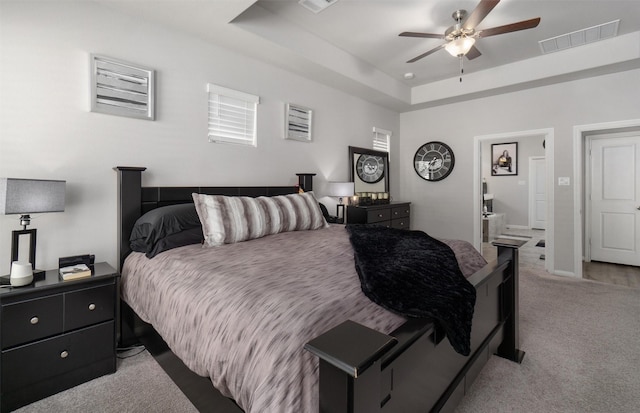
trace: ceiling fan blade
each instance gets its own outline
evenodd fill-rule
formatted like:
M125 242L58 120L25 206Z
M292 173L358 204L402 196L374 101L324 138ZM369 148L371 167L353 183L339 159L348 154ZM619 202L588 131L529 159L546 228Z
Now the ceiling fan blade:
M399 36L408 37L429 38L444 39L445 36L441 34L422 33L412 32L403 32L399 34Z
M463 29L474 29L493 9L501 0L481 0L478 5L469 15L462 25Z
M537 27L541 19L539 17L532 19L523 21L502 26L481 30L478 33L478 37L482 38L496 35L518 31L532 28Z
M481 56L481 52L475 46L472 46L465 56L468 58L466 59L472 60L480 56Z
M443 48L446 46L446 43L445 43L418 56L406 62L408 63L412 63L425 57L433 53L434 53Z

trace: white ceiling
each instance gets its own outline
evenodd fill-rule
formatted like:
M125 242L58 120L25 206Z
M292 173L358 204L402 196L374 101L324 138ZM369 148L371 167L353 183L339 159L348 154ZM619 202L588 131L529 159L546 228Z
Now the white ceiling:
M473 60L464 59L464 82L459 82L459 61L443 49L414 63L406 61L443 43L441 40L403 37L397 35L404 31L442 33L455 22L450 15L457 9L473 10L480 0L340 0L317 15L298 4L297 0L147 0L95 0L110 7L176 28L222 46L310 77L394 109L402 111L576 78L640 67L640 0L502 0L476 28L486 29L540 16L541 22L537 28L479 39L475 45L483 55ZM538 41L609 22L620 18L618 37L542 56ZM408 72L416 74L414 79L406 80L403 75Z

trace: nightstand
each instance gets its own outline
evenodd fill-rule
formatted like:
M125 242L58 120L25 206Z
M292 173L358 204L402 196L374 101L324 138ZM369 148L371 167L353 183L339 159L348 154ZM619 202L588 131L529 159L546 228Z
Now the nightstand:
M388 204L349 206L347 208L347 224L369 224L382 225L392 228L410 229L410 202L392 202Z
M0 343L1 347L0 370L0 411L9 411L103 375L116 372L116 310L119 275L108 263L96 263L91 277L70 281L59 280L58 269L47 271L44 278L24 287L0 289Z

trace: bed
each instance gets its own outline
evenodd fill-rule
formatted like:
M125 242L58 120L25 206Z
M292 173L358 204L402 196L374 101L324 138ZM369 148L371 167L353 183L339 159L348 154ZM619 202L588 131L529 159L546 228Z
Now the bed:
M189 203L192 193L238 196L285 196L298 190L294 187L164 187L142 188L140 179L144 168L118 167L118 249L122 267L121 342L131 341L133 335L140 339L200 411L233 412L293 411L370 412L444 411L454 408L492 353L520 363L524 354L518 348L517 245L500 244L498 261L484 265L473 262L463 267L476 295L468 356L453 349L439 322L423 318L406 318L382 308L364 296L354 268L353 254L344 226L332 225L309 231L288 231L209 249L195 244L167 250L150 259L142 253L131 251L130 237L137 220L146 212L170 205ZM462 255L474 256L463 243L449 241L461 262L467 262ZM283 327L278 327L284 309L290 315Z

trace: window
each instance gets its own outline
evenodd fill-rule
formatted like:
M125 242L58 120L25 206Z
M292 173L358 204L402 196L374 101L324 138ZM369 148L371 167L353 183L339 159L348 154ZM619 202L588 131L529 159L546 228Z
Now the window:
M207 84L207 89L209 97L208 136L210 142L242 144L256 146L257 142L256 135L257 111L257 106L259 102L259 97L246 93L211 84Z
M392 135L392 132L379 128L373 127L373 149L380 151L390 152L390 139Z

